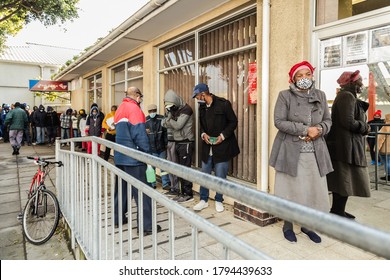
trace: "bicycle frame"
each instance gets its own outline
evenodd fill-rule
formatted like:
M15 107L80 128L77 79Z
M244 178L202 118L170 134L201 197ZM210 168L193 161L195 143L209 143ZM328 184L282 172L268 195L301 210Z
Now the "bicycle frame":
M54 233L59 221L60 211L58 201L54 193L46 189L44 182L46 177L55 166L61 167L63 165L61 161L57 162L52 162L36 157L26 157L29 159L33 159L38 166L38 170L33 176L28 193L28 199L23 211L17 218L22 220L23 232L27 240L33 244L38 245L42 244L49 240Z
M42 170L41 165L40 167L39 165L38 170L35 174L32 180L29 190L29 197L31 197L33 193L35 193L40 185L44 183L44 179L46 175L45 173L46 172Z

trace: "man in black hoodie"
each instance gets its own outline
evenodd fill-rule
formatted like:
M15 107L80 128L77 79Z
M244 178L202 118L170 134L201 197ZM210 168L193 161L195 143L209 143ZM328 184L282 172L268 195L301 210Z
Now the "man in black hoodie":
M39 145L44 145L45 143L46 120L46 114L45 109L43 105L40 105L38 109L39 110L35 112L33 116L33 120L36 128L36 137L37 139L36 144Z

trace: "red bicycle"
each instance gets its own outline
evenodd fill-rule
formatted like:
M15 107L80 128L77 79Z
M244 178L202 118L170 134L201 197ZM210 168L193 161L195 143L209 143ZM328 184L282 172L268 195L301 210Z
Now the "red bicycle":
M38 169L32 180L28 194L28 200L21 215L23 230L24 235L29 242L36 245L40 245L48 241L53 235L58 225L60 214L60 210L58 201L54 193L46 189L45 182L45 178L55 166L61 167L63 165L61 161L57 162L48 161L38 157L26 157L29 159L33 159L38 166Z

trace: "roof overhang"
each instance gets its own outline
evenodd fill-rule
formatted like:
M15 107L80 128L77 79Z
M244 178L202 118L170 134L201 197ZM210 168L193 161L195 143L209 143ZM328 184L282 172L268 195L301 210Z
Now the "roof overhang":
M229 1L230 0L156 0L152 0L109 34L89 50L83 54L75 61L58 74L56 75L55 80L69 81L79 77L95 69L105 65L116 58L129 52L175 28Z

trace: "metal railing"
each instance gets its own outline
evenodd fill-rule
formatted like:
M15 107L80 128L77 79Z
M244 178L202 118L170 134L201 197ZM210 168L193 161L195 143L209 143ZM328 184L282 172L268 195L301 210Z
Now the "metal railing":
M234 182L220 178L137 151L97 137L87 137L56 141L56 157L66 165L57 171L56 184L58 196L63 214L72 231L72 247L77 242L88 259L142 259L146 258L155 259L176 259L175 246L175 230L180 231L180 227L175 228L175 223L185 222L191 226L191 259L198 260L200 243L199 232L203 232L223 245L222 259L229 259L232 251L245 259L267 259L272 257L267 255L235 236L209 221L168 198L156 190L140 182L108 162L100 158L97 154L97 145L101 144L165 171L228 196L235 200L255 208L265 210L276 216L323 233L329 236L385 258L390 258L390 233L381 231L338 216L326 213L252 189ZM120 224L117 230L114 226L114 200L113 196L114 192L115 176L128 182L128 184L138 189L139 197L144 193L152 199L152 210L153 232L151 239L140 234L138 239L134 237L130 222L133 215L131 205L131 193L129 188L128 195L129 223L127 228ZM162 213L167 217L168 231L168 245L159 241L156 229L158 217ZM75 141L92 141L92 155L75 152ZM158 248L164 244L169 256L160 255ZM60 143L71 142L70 151L60 148ZM143 220L142 211L139 212L139 224L142 225ZM142 199L138 208L142 209ZM121 201L121 192L119 191L119 201Z
M384 163L386 182L386 183L390 180L387 180L389 174L388 173L388 157L390 157L390 155L388 155L387 147L388 135L390 135L390 133L382 132L379 131L379 129L375 129L377 130L373 132L375 135L375 144L374 148L375 154L375 162L374 166L375 176L375 183L374 181L375 186L375 190L378 190L379 180L379 174L378 163L380 162L381 156L378 147L378 136L381 135L386 135L384 144L385 146L385 163ZM378 124L372 123L374 124L370 124L370 126L376 126L381 127L386 126L390 126L390 124Z

